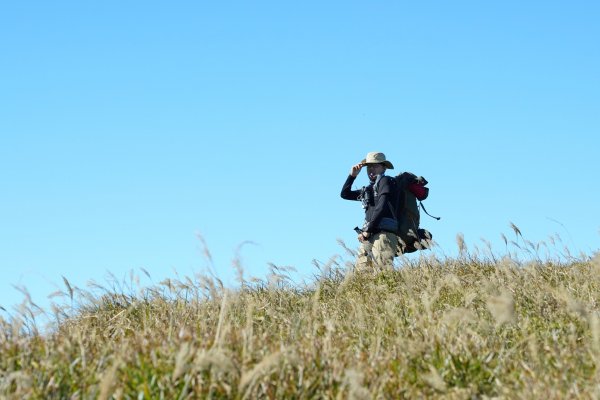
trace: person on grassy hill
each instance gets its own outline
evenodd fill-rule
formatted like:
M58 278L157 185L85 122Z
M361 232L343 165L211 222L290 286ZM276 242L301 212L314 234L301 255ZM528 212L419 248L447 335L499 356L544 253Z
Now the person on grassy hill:
M394 168L392 163L386 159L385 154L380 152L370 152L360 163L353 165L341 191L341 198L348 200L361 201L362 206L365 210L365 219L362 229L358 229L358 239L361 244L358 251L355 268L359 271L392 268L394 256L397 254L399 242L396 234L398 223L394 217L392 210L396 209L395 183L394 179L385 175L385 170ZM368 167L367 172L370 184L358 190L352 190L352 185L364 166Z

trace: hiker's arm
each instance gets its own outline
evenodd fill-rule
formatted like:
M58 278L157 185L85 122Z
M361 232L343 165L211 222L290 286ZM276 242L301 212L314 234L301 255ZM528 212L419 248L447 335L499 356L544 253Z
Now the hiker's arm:
M341 193L341 197L344 199L349 200L358 200L358 198L360 194L360 190L352 190L352 185L354 182L356 178L355 176L349 175L343 186Z
M350 175L354 177L357 177L364 165L363 163L359 163L352 166L350 171Z

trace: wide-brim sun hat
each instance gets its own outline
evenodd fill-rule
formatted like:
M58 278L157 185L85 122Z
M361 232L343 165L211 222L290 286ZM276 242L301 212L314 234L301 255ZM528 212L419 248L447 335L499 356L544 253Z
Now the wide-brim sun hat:
M388 169L394 169L393 165L390 161L386 160L386 157L384 153L378 152L369 152L366 157L366 158L361 161L361 163L366 165L371 164L382 164Z

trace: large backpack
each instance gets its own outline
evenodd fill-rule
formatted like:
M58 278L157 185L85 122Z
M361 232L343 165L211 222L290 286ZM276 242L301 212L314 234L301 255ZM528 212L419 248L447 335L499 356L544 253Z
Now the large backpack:
M427 230L420 228L420 207L427 215L438 220L441 218L431 216L426 210L421 202L427 198L429 193L428 182L426 179L409 172L403 172L395 177L396 187L396 209L392 210L393 214L398 221L398 234L400 241L400 253L411 253L417 250L425 249L431 247L432 234Z

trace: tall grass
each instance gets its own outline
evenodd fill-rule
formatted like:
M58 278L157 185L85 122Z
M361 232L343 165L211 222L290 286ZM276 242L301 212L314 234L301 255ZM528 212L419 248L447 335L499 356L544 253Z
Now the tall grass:
M36 326L36 307L30 304L10 320L0 319L0 397L12 399L88 399L281 398L300 399L441 398L458 399L489 398L600 398L600 258L579 257L541 258L539 247L520 239L521 260L509 250L502 258L487 250L468 250L463 238L458 237L459 257L442 257L434 251L422 252L421 257L401 259L395 270L354 275L341 258L333 259L309 285L291 284L287 269L274 267L266 280L245 280L239 265L240 288L227 289L218 279L200 275L164 281L154 287L139 289L134 275L127 284L113 283L84 290L71 286L65 278L64 305L53 307L54 328L42 334Z

